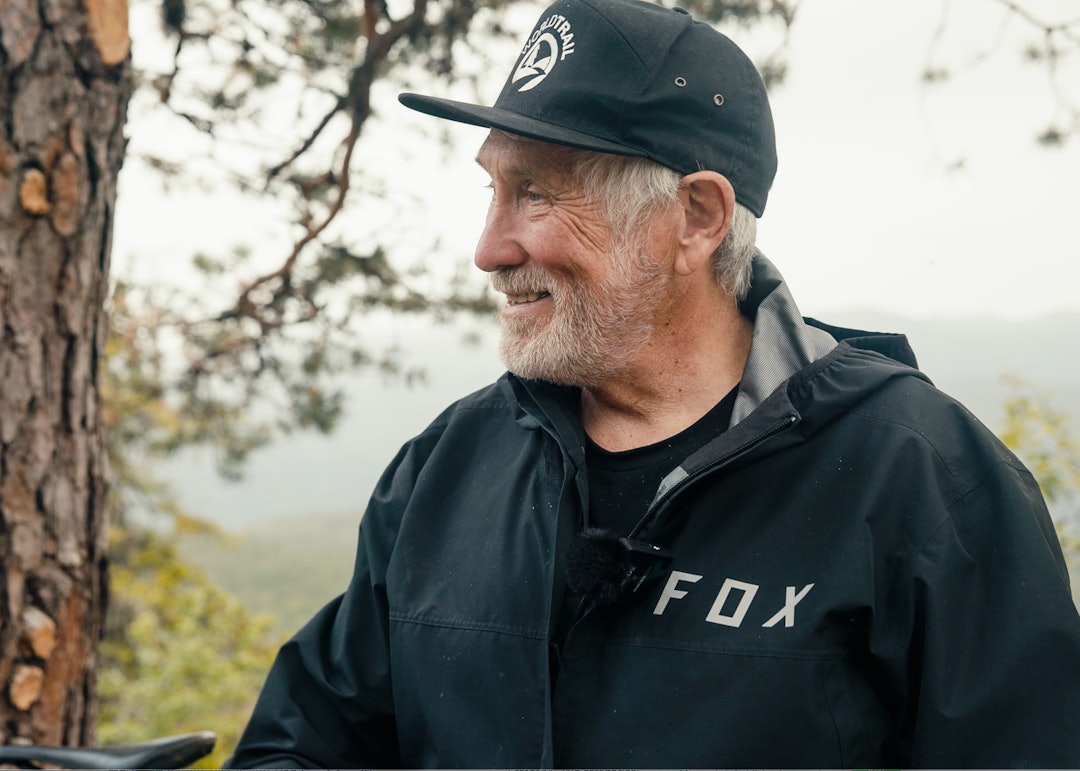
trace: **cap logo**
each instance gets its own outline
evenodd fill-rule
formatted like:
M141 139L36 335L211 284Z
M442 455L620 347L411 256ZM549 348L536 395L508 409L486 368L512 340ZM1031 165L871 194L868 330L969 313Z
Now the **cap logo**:
M511 83L526 80L518 89L519 93L533 89L548 76L558 62L564 59L573 52L575 47L571 25L563 15L553 14L539 24L530 37L524 48L517 67L512 75Z

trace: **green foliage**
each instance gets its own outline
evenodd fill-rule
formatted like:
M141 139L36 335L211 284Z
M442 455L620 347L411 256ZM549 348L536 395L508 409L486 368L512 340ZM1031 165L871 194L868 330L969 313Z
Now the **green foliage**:
M1018 376L1011 375L1004 377L1012 392L1004 404L1005 417L1000 433L1001 440L1021 458L1038 481L1045 498L1057 515L1055 520L1066 556L1072 564L1080 566L1080 540L1072 530L1080 499L1080 441L1070 433L1068 416L1054 406L1048 394L1034 389Z
M214 753L200 762L198 767L219 768L235 747L262 682L281 641L271 634L272 618L250 614L238 601L211 585L203 573L181 562L174 546L160 534L119 529L113 532L111 552L115 561L111 579L112 608L100 652L99 694L102 702L98 739L104 744L121 744L211 728L219 737Z
M202 398L200 394L176 389L176 366L168 363L172 326L169 312L161 305L132 302L132 293L138 291L123 282L116 283L109 304L110 329L102 365L102 407L109 455L117 488L122 496L140 496L149 500L148 510L161 510L171 516L178 513L169 493L147 475L145 460L166 457L185 446L204 445L218 450L218 468L223 475L236 479L248 454L268 441L272 432L266 424L253 422L241 394ZM120 504L131 505L130 498Z
M149 463L193 442L216 444L223 456L219 465L225 474L236 470L254 441L241 415L188 411L170 401L163 386L165 364L157 346L147 343L162 327L138 323L127 312L125 288L120 287L113 298L112 327L101 372L106 443L113 475L112 503L115 523L110 534L110 592L104 637L99 649L98 694L101 701L97 739L104 744L123 744L208 728L219 735L214 754L200 762L205 767L220 767L234 748L281 639L273 630L274 618L252 614L235 599L211 583L204 572L183 562L174 542L185 533L221 541L217 528L182 509L171 489L156 478Z
M1009 375L1005 378L1013 393L1005 402L1005 418L1000 434L1002 441L1020 456L1038 480L1045 496L1050 503L1060 501L1080 490L1080 442L1070 434L1068 416L1054 406L1046 393L1035 390L1018 377Z

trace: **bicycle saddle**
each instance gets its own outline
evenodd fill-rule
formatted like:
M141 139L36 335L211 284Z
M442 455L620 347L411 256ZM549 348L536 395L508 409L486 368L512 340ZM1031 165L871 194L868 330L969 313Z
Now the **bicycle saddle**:
M0 762L13 764L44 763L75 769L153 769L180 768L211 753L217 737L212 731L201 731L128 745L97 748L81 748L34 745L14 745L0 746Z

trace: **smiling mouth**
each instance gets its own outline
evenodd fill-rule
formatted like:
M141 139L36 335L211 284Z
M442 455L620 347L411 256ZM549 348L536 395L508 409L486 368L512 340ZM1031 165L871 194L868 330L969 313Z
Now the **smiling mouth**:
M550 296L551 293L544 291L522 294L507 295L507 305L517 305L531 303L546 297Z

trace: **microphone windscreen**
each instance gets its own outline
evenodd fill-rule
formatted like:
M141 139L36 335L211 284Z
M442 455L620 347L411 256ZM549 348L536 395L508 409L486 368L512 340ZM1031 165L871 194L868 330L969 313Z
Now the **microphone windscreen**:
M613 604L619 600L623 592L628 575L632 570L627 548L620 537L612 531L600 528L587 528L578 534L568 549L565 573L568 587L574 592L582 595L600 604Z

